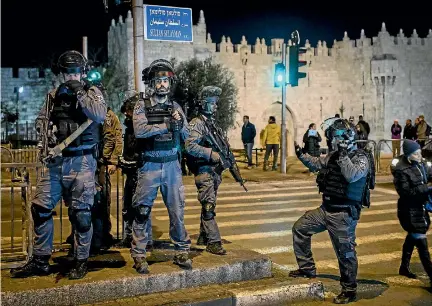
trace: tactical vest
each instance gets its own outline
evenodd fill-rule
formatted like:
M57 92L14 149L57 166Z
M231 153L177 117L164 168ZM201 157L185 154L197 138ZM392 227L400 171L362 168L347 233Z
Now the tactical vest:
M176 142L172 131L164 134L156 135L143 139L138 139L138 146L141 151L163 151L170 150L176 147ZM145 111L146 117L148 121L147 125L152 125L165 123L166 118L171 118L174 111L174 107L172 103L169 104L165 103L157 103L156 105L152 106L151 102L148 98L144 100Z
M54 104L50 119L57 128L56 136L59 144L63 141L79 128L78 127L88 120L77 100L77 96L68 92L65 88L60 86L57 90L54 100ZM71 143L68 147L77 147L83 145L90 145L97 144L100 139L100 134L99 125L95 124L92 124Z
M137 139L135 138L133 126L132 121L132 119L125 119L124 123L126 127L124 135L124 143L123 156L125 160L130 161L137 161L138 159L136 148Z
M341 207L361 205L363 200L364 193L366 189L367 178L363 177L355 182L349 183L342 174L341 169L337 162L339 158L339 153L335 152L331 156L328 162L327 167L320 172L317 178L317 182L321 193L323 193L323 198L329 206ZM350 161L356 156L365 155L361 149L349 154Z

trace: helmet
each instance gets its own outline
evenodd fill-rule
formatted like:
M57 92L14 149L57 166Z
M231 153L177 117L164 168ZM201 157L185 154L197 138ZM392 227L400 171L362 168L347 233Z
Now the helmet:
M127 113L129 112L133 112L134 109L136 104L139 100L140 99L140 95L138 93L126 99L123 103L121 107L121 113L126 114L124 115L128 116Z
M337 144L342 142L348 145L348 149L354 148L356 133L353 125L345 119L333 117L326 120L321 124L321 128L324 132L325 136L329 141L332 144L333 150L337 150Z
M207 115L213 115L216 110L217 106L217 103L222 92L222 89L216 86L204 86L199 93L199 101L201 108L201 112Z
M149 94L155 93L158 95L165 95L169 94L172 87L176 79L172 63L163 59L159 59L152 62L149 67L145 68L142 72L142 79L144 84L148 85L150 90ZM162 79L169 79L169 87L167 88L162 86L156 89L156 82Z
M61 55L60 56L57 63L57 68L58 72L73 74L77 73L84 74L88 72L87 60L80 52L71 50L73 51L67 51Z

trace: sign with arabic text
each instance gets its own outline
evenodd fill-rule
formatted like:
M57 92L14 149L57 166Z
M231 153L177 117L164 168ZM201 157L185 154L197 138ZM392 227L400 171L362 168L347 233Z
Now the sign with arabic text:
M180 42L193 42L193 32L192 13L192 9L188 8L184 8L152 5L144 5L144 36L145 40L171 41Z

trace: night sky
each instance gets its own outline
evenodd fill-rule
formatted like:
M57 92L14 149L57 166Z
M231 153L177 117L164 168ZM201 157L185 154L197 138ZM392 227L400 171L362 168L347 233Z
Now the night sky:
M254 44L257 37L264 37L268 45L271 38L288 38L293 30L298 29L303 40L307 37L314 47L319 40L326 40L330 47L334 39L341 40L345 30L351 39L358 39L362 28L368 37L376 36L381 27L381 23L385 22L388 31L395 36L401 27L408 37L415 28L420 37L425 37L432 26L432 20L429 9L422 2L404 1L399 4L395 1L388 2L382 1L369 2L365 1L295 1L291 0L281 1L256 1L255 5L250 1L213 1L209 0L195 1L149 1L143 3L193 8L194 24L198 21L199 11L204 10L208 30L211 34L213 42L219 43L222 35L230 36L233 43L239 43L243 34L250 44ZM127 10L131 9L131 4L114 5L114 0L110 0L109 13L105 12L102 0L48 0L31 1L6 0L1 2L1 67L34 67L47 66L51 59L70 49L82 50L82 36L88 36L89 50L106 46L107 34L112 17L118 20L119 14L126 16Z

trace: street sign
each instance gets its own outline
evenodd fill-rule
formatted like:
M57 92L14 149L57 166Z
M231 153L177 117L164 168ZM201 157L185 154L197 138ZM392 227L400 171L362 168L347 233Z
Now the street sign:
M178 42L193 42L193 32L192 13L192 9L186 8L152 5L144 5L144 36L145 40L169 41Z

